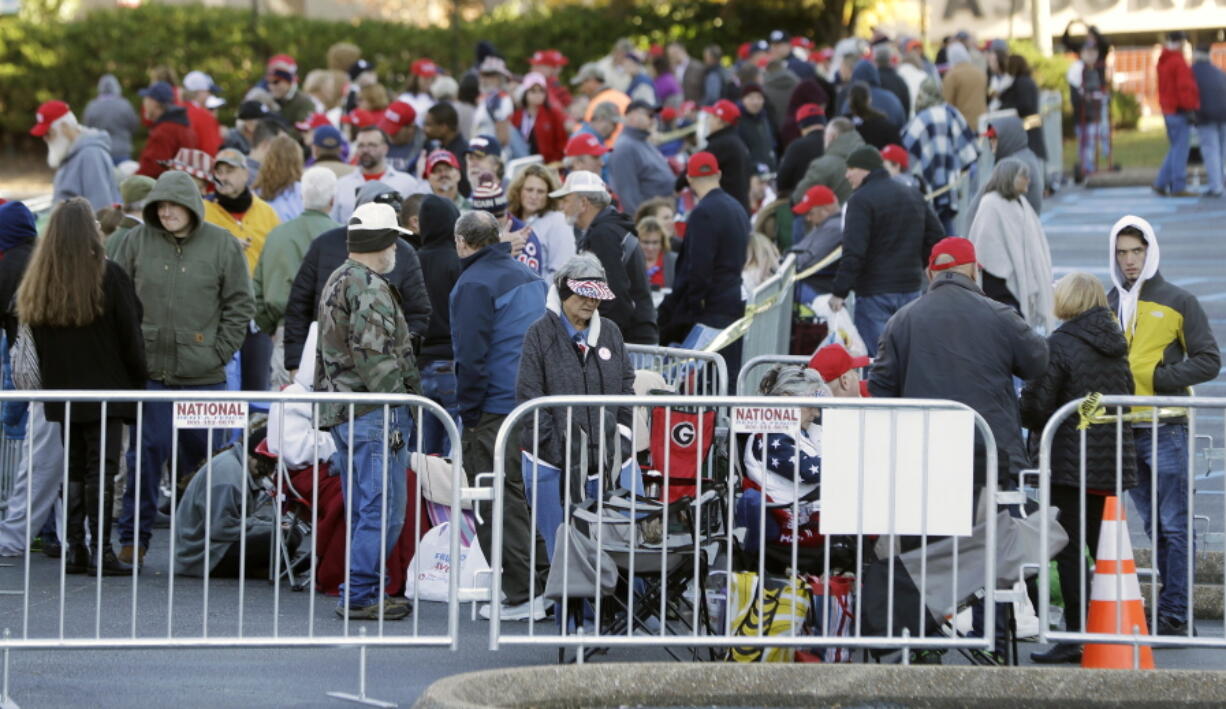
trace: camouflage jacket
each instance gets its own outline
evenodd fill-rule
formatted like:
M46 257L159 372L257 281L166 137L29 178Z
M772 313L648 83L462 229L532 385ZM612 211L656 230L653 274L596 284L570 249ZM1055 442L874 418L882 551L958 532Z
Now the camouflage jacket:
M323 392L419 393L419 374L411 347L409 329L401 309L401 298L384 278L356 261L348 259L330 276L322 292L318 314L317 367L315 375L315 390ZM320 428L328 429L348 420L348 404L326 403L319 406ZM376 405L355 406L354 417L376 410Z

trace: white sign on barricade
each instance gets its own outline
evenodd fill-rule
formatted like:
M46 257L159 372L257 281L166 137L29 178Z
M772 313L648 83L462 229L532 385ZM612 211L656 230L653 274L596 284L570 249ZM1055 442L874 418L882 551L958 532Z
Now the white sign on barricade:
M734 407L732 411L732 424L733 430L739 433L787 433L794 434L798 432L800 427L801 410L797 407L777 407L745 406L743 407Z
M248 402L200 401L175 401L174 406L174 428L179 429L240 428L244 428L248 421Z
M953 410L885 410L829 409L822 411L823 445L821 500L821 534L837 534L970 535L973 524L973 466L975 427L974 412ZM894 511L889 510L892 495Z

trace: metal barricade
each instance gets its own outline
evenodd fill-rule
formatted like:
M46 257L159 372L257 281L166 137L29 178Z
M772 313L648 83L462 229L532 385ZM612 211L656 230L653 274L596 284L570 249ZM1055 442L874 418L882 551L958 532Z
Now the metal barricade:
M1 435L0 440L0 519L3 519L3 513L7 511L9 498L13 495L18 467L20 463L23 439L11 438L7 435Z
M1063 182L1063 170L1062 95L1060 91L1044 90L1040 92L1040 111L1043 140L1046 153L1045 170L1045 184L1056 188Z
M439 404L419 396L382 394L130 390L126 391L4 391L0 401L33 401L24 454L32 463L21 522L5 521L25 542L25 555L0 593L4 684L8 688L9 651L27 649L345 647L359 648L359 693L328 692L338 699L376 703L365 695L366 650L370 647L458 647L459 573L449 574L445 603L428 606L415 582L413 595L384 599L389 584L409 567L409 556L421 547L423 518L449 518L451 534L435 544L435 553L461 559L463 473L457 424ZM40 524L33 511L49 484L51 496L63 485L67 510L57 527L64 551L58 561L32 556L30 543ZM107 513L126 418L138 444L129 452L127 514L112 521ZM421 458L407 458L416 442L424 441L426 418L433 419L435 439L450 445L451 460L434 469ZM156 511L157 477L169 474L168 531L148 528ZM323 405L340 406L331 434L319 429ZM132 553L126 570L105 552L124 544ZM342 602L317 603L318 592L345 589ZM44 410L62 402L62 423L47 422ZM85 592L68 575L84 572L91 577ZM254 410L261 401L271 403L266 423ZM261 429L268 434L262 444L250 435ZM396 469L401 459L412 461L401 474Z
M495 443L493 505L490 647L532 645L574 649L577 662L604 648L652 648L688 658L764 661L777 649L822 649L849 662L852 651L902 652L904 664L912 650L953 648L971 654L994 648L996 623L990 611L977 637L959 636L953 617L980 598L990 609L997 600L996 524L972 519L980 491L996 489L996 446L989 426L974 410L953 401L764 397L656 397L654 417L663 422L649 460L622 457L621 451L639 449L632 428L625 431L629 441L598 435L643 401L630 396L553 396L522 403L504 419ZM776 481L770 452L791 441L783 458L798 475ZM985 442L983 488L972 488L975 437ZM730 411L734 429L727 439L717 435L712 421L721 408ZM780 512L797 524L768 535ZM814 516L828 499L831 505L817 527ZM546 621L547 598L554 602L555 623ZM771 437L770 428L789 432L789 439ZM1006 503L1004 492L980 503ZM811 418L819 414L823 428L813 429ZM823 448L821 435L836 437Z
M766 354L775 354L787 352L790 346L795 266L795 254L788 254L772 277L763 282L754 290L751 303L753 317L745 334L742 352L742 361Z
M810 356L798 355L768 355L758 356L746 361L738 374L736 390L736 396L752 396L758 394L758 385L763 375L760 371L781 364L808 364Z
M1093 396L1063 405L1048 420L1041 436L1038 482L1044 534L1052 512L1064 508L1060 518L1070 540L1065 557L1058 557L1066 630L1060 630L1052 612L1051 570L1046 562L1040 564L1039 599L1040 638L1044 642L1132 646L1133 667L1140 665L1141 647L1192 646L1226 648L1226 638L1203 627L1198 634L1196 607L1205 606L1219 612L1199 619L1218 618L1226 598L1220 564L1204 564L1202 572L1197 572L1197 553L1221 554L1220 536L1215 549L1207 550L1208 540L1196 543L1196 526L1199 521L1219 530L1226 517L1226 501L1220 502L1220 492L1202 497L1198 505L1197 487L1210 484L1207 464L1223 458L1210 437L1197 434L1197 414L1209 408L1219 415L1226 411L1226 397ZM1134 568L1133 545L1150 543L1149 568ZM1076 461L1064 455L1053 469L1053 446L1076 446ZM1106 501L1114 496L1121 522L1102 521ZM1110 611L1096 618L1088 607L1095 600ZM1094 573L1087 569L1085 553L1099 560ZM1209 447L1198 450L1197 442L1209 437ZM1148 592L1138 578L1149 578ZM1089 440L1095 435L1091 454Z
M651 371L661 375L665 382L673 391L699 395L725 396L728 390L728 371L724 359L719 353L670 347L628 344L625 348L634 369Z

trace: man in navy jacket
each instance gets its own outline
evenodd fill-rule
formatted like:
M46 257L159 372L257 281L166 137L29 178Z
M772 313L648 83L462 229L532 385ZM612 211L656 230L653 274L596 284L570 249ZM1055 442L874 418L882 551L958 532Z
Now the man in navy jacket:
M516 405L516 379L525 333L546 311L546 283L510 254L510 243L500 241L500 224L489 212L475 211L462 215L455 224L455 241L462 271L449 297L451 338L454 353L458 403L463 424L462 453L466 472L472 482L479 473L493 471L495 438L506 416ZM504 518L502 588L505 598L501 615L503 620L543 619L547 613L543 592L549 561L542 538L533 531L526 501L517 445L507 447L503 503ZM491 550L493 511L487 502L479 506L481 522L477 530L482 549ZM535 578L528 567L533 539L537 545ZM483 617L489 618L489 607L481 609Z

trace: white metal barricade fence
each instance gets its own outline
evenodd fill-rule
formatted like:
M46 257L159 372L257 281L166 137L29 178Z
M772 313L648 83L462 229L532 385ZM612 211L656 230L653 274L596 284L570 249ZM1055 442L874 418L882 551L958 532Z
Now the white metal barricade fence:
M722 396L728 392L728 371L724 358L719 353L671 347L627 344L625 348L635 370L647 370L660 374L672 391L698 395Z
M7 699L9 652L23 649L351 647L359 648L359 693L328 692L337 698L382 706L394 706L365 696L366 649L370 647L457 647L459 573L449 574L446 603L428 607L414 582L414 594L364 605L363 593L381 600L393 576L407 569L409 547L419 549L424 516L447 516L451 532L436 551L459 560L464 516L459 503L464 486L458 426L439 404L419 396L378 394L128 390L124 391L0 391L0 401L31 401L39 408L63 404L62 425L31 416L26 438L26 458L34 460L32 494L25 495L24 528L15 530L26 543L18 586L0 590L0 623ZM108 539L109 478L114 478L118 444L124 433L118 410L134 403L134 427L143 443L161 439L158 445L136 445L129 454L132 566L120 575L103 551L119 539ZM31 519L40 476L47 475L51 495L62 485L71 508L93 475L98 478L96 510L91 499L70 530L66 518L56 527L65 549L59 561L33 557L29 544L41 521ZM167 454L170 491L167 531L142 529L142 504L149 502L150 455ZM450 448L452 459L433 470L418 458L398 476L392 462L423 437L425 418L431 418ZM274 458L255 448L252 404L271 403L267 444L282 454ZM76 574L87 558L93 593L68 592L69 559ZM319 431L321 404L340 405L339 437ZM179 455L203 438L202 461L182 470ZM341 602L318 603L317 588L353 588ZM330 475L323 472L330 446L347 448L332 455ZM52 451L35 450L35 438L51 441ZM55 436L39 436L39 425L58 427ZM293 471L285 460L296 456L307 462ZM195 476L179 491L180 473ZM331 512L331 527L323 529L324 510ZM84 558L69 547L88 544Z
M995 643L994 613L986 612L982 634L961 637L946 621L978 597L990 608L1006 594L997 592L997 525L973 520L972 452L976 438L984 442L982 490L996 490L996 449L992 432L981 416L962 404L948 401L762 397L654 397L666 437L641 472L638 459L622 460L617 439L597 436L591 445L573 445L623 419L643 399L629 396L553 396L522 403L504 419L495 444L493 489L477 493L493 502L490 648L519 644L574 648L578 662L596 648L650 647L667 651L706 648L714 660L722 649L753 661L766 660L772 648L822 648L846 660L854 649L903 649L903 663L912 649L955 648L966 652L991 650ZM821 501L798 494L802 485L812 493L814 467L777 486L760 473L779 464L754 447L754 435L769 449L784 441L764 433L773 428L792 432L792 472L804 465L822 465ZM778 548L768 549L767 523L778 510L799 521ZM519 617L526 626L501 621L503 609L523 611L532 597L554 599L555 622L544 621L543 605ZM732 440L712 441L714 411L731 410ZM792 613L787 629L761 622L768 595L777 619ZM820 411L824 432L817 434L801 420ZM753 524L742 524L756 510L756 552L746 553ZM809 604L809 590L820 579L826 600ZM785 574L784 590L768 585L768 572ZM807 525L829 499L819 531ZM816 452L808 448L814 435L832 436ZM1015 504L1016 493L1000 493L991 502ZM639 449L630 431L629 450ZM834 504L840 495L856 501Z
M1079 567L1076 578L1061 578L1066 630L1060 631L1051 620L1051 565L1040 563L1039 592L1040 639L1046 642L1133 645L1137 663L1141 646L1226 647L1226 620L1222 621L1221 632L1197 632L1195 608L1198 602L1195 539L1195 522L1216 520L1218 527L1226 518L1226 498L1197 507L1197 486L1205 476L1197 476L1198 458L1222 460L1220 448L1197 451L1197 412L1226 413L1225 397L1093 396L1083 401L1072 401L1059 408L1046 423L1040 442L1039 495L1041 516L1047 521L1059 508L1052 499L1057 494L1078 521L1074 529L1066 528L1073 556L1062 568ZM1139 581L1128 576L1125 555L1135 540L1150 540L1152 568L1137 568L1138 575L1150 578L1149 594L1142 594ZM1105 495L1116 496L1125 524L1101 525L1114 531L1094 545L1087 543L1100 535L1086 516L1101 518ZM1115 603L1106 624L1112 632L1096 632L1087 628L1091 600ZM1077 448L1077 461L1062 460L1053 468L1053 447L1061 431ZM1086 548L1095 559L1103 548L1113 556L1102 576L1091 577L1083 558ZM1101 438L1103 431L1110 435L1110 461L1090 457L1087 446L1091 434ZM1124 606L1134 601L1148 606L1143 629L1136 616L1127 613ZM1135 460L1135 477L1129 480L1128 456ZM1220 576L1203 585L1225 589ZM1157 525L1158 543L1154 543L1154 529L1144 521L1147 517ZM1067 608L1073 595L1080 599L1079 607ZM1111 480L1102 480L1103 468ZM1173 617L1168 613L1173 605L1177 611ZM1098 481L1086 482L1090 474ZM1226 589L1221 600L1226 604Z

